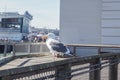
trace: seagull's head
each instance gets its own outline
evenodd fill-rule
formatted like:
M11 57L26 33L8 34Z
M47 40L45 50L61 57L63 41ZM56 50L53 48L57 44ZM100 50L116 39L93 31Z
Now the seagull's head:
M49 33L47 34L48 38L50 38L55 39L56 37L54 33Z

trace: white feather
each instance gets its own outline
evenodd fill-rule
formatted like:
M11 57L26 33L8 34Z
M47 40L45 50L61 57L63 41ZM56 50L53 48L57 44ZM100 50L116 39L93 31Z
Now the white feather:
M52 44L60 44L61 42L55 39L55 35L53 34L48 34L48 39L46 40L46 44L50 51L50 53L52 53L54 55L61 53L62 52L58 52L54 49L53 48ZM61 54L66 54L70 56L73 56L70 54L70 50L66 47L64 48L68 50L67 51ZM61 51L62 51L62 50L61 49Z

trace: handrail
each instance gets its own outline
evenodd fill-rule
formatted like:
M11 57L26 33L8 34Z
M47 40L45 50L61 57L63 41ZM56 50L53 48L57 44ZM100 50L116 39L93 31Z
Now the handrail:
M80 64L90 63L97 59L102 58L110 57L114 57L115 56L120 57L120 53L111 53L109 54L103 54L91 56L82 57L78 57L68 58L64 60L57 61L53 62L40 64L36 65L34 65L23 67L15 68L11 69L3 70L0 71L0 77L8 75L13 75L21 73L29 72L30 71L41 70L53 67L54 68L58 67L59 66L67 64L71 64L72 66L76 65L77 62L77 65ZM97 64L96 66L98 66Z
M73 52L75 56L77 53L76 52L76 48L80 47L84 47L97 48L98 52L98 54L101 54L102 53L102 49L105 48L120 48L120 45L111 45L99 44L68 44L65 46L72 47L73 48ZM103 51L103 53L104 53L104 52Z
M0 75L1 79L6 80L8 79L4 79L2 78L8 77L12 79L11 76L15 78L15 77L18 78L24 77L23 74L24 74L31 76L29 75L39 74L37 73L43 74L45 73L45 75L44 75L40 78L38 79L45 79L51 77L49 78L53 77L57 80L71 80L71 78L76 76L79 75L87 73L91 74L90 75L90 79L88 80L100 80L100 73L101 69L106 68L104 67L109 67L109 80L117 80L118 72L117 74L119 60L120 58L120 53L116 53L110 52L111 53L103 54L98 54L90 56L78 57L65 58L64 60L55 61L46 63L38 64L37 65L23 66L14 68L5 70L1 70L0 73ZM78 68L71 70L71 67L79 65L85 64L88 63L91 65L83 67L82 68ZM103 48L104 47L108 47L106 48L112 47L112 45L91 45L93 46L87 45L85 45L84 46L94 47L97 47L95 46L99 47ZM70 74L73 72L79 71L84 69L88 69L90 70L85 70L85 71L74 74ZM46 73L50 71L52 71L55 73L51 73L53 74L47 76ZM17 56L15 54L13 58L18 58L21 56ZM106 62L102 62L104 59L108 61ZM81 44L77 45L77 47L82 46L83 46L83 45L79 45ZM76 45L72 44L73 45L67 45L70 46L76 46ZM113 46L115 49L116 47L117 46ZM117 47L118 48L119 48L119 44ZM19 44L15 44L13 45L17 45Z
M99 44L67 44L67 46L80 47L95 47L108 48L120 48L120 45L111 45Z

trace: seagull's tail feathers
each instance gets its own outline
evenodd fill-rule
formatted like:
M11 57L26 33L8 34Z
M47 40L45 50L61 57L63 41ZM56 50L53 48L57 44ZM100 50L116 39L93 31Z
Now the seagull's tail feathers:
M66 55L73 57L77 57L77 55L76 55L72 52L69 50L70 51L66 51L68 52L64 54L68 54Z
M70 51L67 47L67 52L66 50L65 54L70 54Z

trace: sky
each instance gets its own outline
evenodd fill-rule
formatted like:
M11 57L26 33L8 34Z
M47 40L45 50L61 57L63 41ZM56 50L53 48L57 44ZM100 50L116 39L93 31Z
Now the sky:
M60 0L0 0L0 12L17 12L21 14L24 14L25 11L27 11L33 16L33 20L31 22L31 26L33 26L39 28L55 29L59 29L59 16L60 10L59 12L60 8Z

